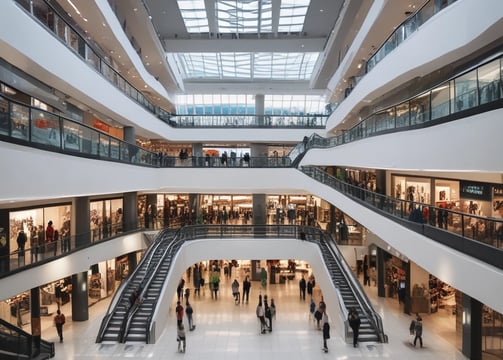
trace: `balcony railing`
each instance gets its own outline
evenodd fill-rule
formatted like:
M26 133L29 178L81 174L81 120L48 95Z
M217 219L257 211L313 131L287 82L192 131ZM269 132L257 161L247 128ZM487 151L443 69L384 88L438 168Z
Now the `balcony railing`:
M153 104L141 91L136 88L110 64L110 61L104 59L101 51L94 50L97 46L91 45L75 26L71 25L64 16L60 15L59 11L43 0L15 0L19 5L34 17L50 32L78 56L89 66L93 68L124 94L147 110L155 115L163 121L167 122L170 116L169 112Z
M494 57L471 69L403 102L396 104L369 116L343 134L330 138L312 137L307 148L318 147L331 147L382 134L409 130L436 125L449 121L455 120L478 113L502 107L503 91L502 77L503 57L500 52Z
M321 129L325 128L328 116L324 114L300 115L266 115L222 114L216 115L176 115L170 117L170 125L178 127L201 128L213 127L238 128L244 127L251 128L308 128Z
M342 181L315 167L303 167L302 171L314 179L346 195L385 216L399 222L409 228L446 245L503 270L503 219L489 218L438 207L428 204L403 200L370 191L365 189Z
M439 0L429 0L419 9L398 26L393 32L367 61L365 67L365 72L354 77L355 81L351 85L346 91L340 94L339 98L330 105L332 111L334 111L344 100L355 86L381 61L401 44L431 18L436 14L448 6L457 1L458 0L437 1Z
M158 159L157 154L146 150L138 146L127 143L119 139L78 122L54 113L48 112L39 108L29 106L0 95L0 138L7 141L71 155L83 156L103 160L114 161L145 166L158 166Z

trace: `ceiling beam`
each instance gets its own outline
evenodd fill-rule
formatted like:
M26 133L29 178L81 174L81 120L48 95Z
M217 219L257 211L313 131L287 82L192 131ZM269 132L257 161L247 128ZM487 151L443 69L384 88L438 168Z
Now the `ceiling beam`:
M322 52L326 41L326 38L310 38L280 39L265 39L260 39L164 39L163 41L165 46L166 52L173 53L188 53L193 52L197 53L206 52L212 53L219 52Z

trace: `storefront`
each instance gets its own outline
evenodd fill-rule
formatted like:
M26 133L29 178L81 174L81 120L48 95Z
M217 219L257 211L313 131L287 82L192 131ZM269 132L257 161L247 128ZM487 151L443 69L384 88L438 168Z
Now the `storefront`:
M122 210L123 206L123 198L116 198L114 199L108 199L94 200L90 201L90 220L91 240L92 242L107 238L116 234L122 232L123 224Z

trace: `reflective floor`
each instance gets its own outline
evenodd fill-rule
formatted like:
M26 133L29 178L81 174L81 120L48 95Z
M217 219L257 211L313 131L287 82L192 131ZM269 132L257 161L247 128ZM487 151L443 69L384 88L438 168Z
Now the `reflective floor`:
M376 297L376 287L365 287L369 297L382 317L385 330L389 337L389 344L363 343L357 348L344 342L341 334L336 332L333 325L328 345L329 353L322 352L322 333L317 329L313 320L309 318L308 301L299 300L298 278L283 284L268 285L267 290L261 292L276 301L277 316L273 323L273 331L264 335L259 334L259 325L255 313L260 287L259 282L252 282L250 304L235 304L231 294L231 279L222 278L218 301L212 299L208 288L198 297L189 299L194 309L195 331L187 331L187 346L186 353L177 352L175 307L176 299L173 299L169 325L156 344L122 344L118 345L96 344L95 339L104 313L108 306L109 300L100 301L89 308L89 322L72 322L70 315L64 327L64 342L60 343L50 317L42 317L42 337L46 340L55 342L57 359L167 359L178 358L211 360L216 359L271 359L278 360L387 358L392 359L466 359L455 347L455 316L442 309L437 314L423 315L424 331L423 336L424 348L413 347L408 327L412 317L404 314L396 299ZM70 303L63 306L63 313L70 314L71 307ZM244 277L239 271L237 275L240 284ZM319 300L320 290L315 293L315 302Z

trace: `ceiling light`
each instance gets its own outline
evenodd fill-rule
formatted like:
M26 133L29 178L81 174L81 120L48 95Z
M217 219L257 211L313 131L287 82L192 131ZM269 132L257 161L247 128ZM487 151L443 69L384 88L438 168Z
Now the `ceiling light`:
M134 9L133 7L133 11L135 11L135 12L139 9L135 7Z
M323 12L324 12L324 9L321 9L318 11Z
M361 69L362 65L362 63L359 63L357 66L358 69Z

